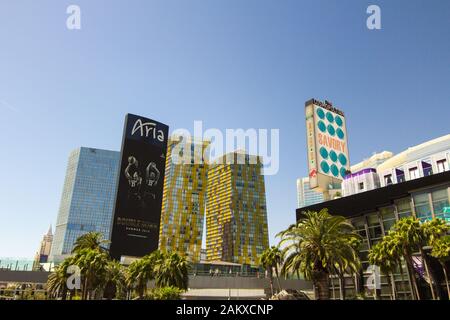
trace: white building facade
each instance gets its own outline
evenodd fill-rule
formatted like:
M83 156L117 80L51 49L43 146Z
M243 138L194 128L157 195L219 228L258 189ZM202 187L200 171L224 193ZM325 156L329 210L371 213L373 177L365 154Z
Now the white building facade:
M449 170L450 154L450 134L445 136L437 138L408 149L396 155L380 165L377 169L378 174L380 178L380 183L382 187L392 184L399 183L447 171Z

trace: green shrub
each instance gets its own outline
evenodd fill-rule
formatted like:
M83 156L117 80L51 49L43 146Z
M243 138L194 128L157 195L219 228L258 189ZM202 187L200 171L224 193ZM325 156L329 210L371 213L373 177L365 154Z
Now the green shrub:
M181 299L181 295L184 291L180 289L175 287L169 286L170 287L155 288L151 290L147 293L146 298L148 300L179 300Z

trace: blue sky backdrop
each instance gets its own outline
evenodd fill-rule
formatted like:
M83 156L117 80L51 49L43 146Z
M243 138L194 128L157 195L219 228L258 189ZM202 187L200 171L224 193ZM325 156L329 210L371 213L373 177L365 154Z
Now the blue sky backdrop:
M305 143L304 102L312 97L329 100L346 112L349 137L350 161L355 164L376 151L388 150L398 152L410 146L449 133L450 99L450 0L418 1L258 0L121 1L101 0L42 1L2 0L0 4L0 205L0 256L32 256L50 223L55 224L69 152L80 145L119 151L125 112L130 112L154 118L177 128L193 129L193 120L203 120L205 128L280 128L280 169L278 175L266 177L269 230L272 245L276 233L295 221L296 195L296 178L307 175ZM382 30L372 32L366 28L366 8L371 4L380 5L382 12ZM81 31L69 31L66 27L66 7L71 4L78 4L82 10Z

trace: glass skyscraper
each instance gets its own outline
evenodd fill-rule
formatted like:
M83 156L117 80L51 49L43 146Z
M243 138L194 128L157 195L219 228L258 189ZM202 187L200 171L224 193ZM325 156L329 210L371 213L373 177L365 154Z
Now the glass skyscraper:
M92 231L101 232L105 239L109 239L114 207L116 185L120 156L120 152L81 147L70 153L61 200L51 252L51 260L57 262L72 251L74 242L79 236Z
M297 193L298 207L300 208L311 205L323 202L324 200L323 194L319 192L315 191L311 189L310 188L309 178L307 177L303 177L305 178L301 178L297 179Z

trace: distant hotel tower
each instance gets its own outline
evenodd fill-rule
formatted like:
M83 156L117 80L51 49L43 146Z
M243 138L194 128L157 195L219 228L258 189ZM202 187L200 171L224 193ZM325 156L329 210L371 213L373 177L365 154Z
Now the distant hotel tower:
M183 138L178 136L169 139L166 164L160 232L159 243L159 249L165 251L177 251L182 254L186 255L189 260L193 262L199 262L202 242L207 179L207 165L203 159L203 154L209 143L206 141L199 141ZM182 164L176 160L177 157L183 160ZM202 159L202 163L197 162Z
M206 235L207 260L212 261L218 260L255 266L259 264L259 255L269 246L264 177L262 173L261 157L253 156L239 152L235 152L222 156L222 165L216 161L210 165L208 172L208 179L206 213L207 237Z
M305 177L297 179L297 195L298 207L302 207L311 205L319 203L324 201L324 199L323 194L310 188L309 177Z
M35 258L33 264L33 270L40 270L42 262L43 263L47 263L50 253L53 240L52 226L50 225L48 232L43 236L38 252L36 253Z
M105 239L109 239L115 198L115 193L120 154L119 152L80 147L70 153L61 200L51 252L51 261L58 262L71 252L75 241L79 236L92 231L101 232Z

